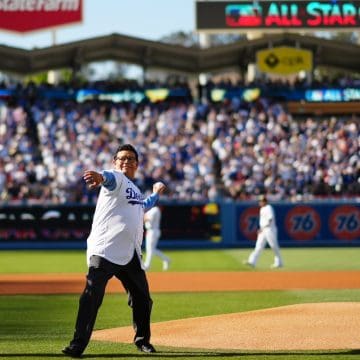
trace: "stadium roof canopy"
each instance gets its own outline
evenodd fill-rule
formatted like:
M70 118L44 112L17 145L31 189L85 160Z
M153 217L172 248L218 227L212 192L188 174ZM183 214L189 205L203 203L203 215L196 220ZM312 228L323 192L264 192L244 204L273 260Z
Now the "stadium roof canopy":
M212 47L205 49L191 48L152 41L116 34L68 43L44 48L29 50L0 45L0 71L12 72L21 75L25 75L45 71L66 68L78 69L81 65L93 62L111 60L139 65L147 69L159 69L195 75L204 72L217 72L231 68L246 69L248 64L255 61L256 51L277 46L291 46L312 51L314 56L314 66L328 66L355 72L360 72L360 45L291 33L282 33L269 35L253 40L242 40L232 44Z

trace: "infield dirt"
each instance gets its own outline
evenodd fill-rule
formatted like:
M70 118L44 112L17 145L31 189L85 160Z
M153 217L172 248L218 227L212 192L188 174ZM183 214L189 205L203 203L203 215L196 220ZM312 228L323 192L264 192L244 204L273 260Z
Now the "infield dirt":
M148 277L151 292L175 292L220 291L265 290L306 289L360 289L360 271L340 271L328 272L324 271L290 272L282 271L230 272L149 272ZM0 276L0 294L48 294L81 293L85 284L85 274L14 274ZM114 278L109 281L107 292L111 293L124 291L119 281Z
M175 347L208 349L265 350L277 351L284 350L324 350L347 349L360 349L359 325L360 321L360 303L342 303L322 303L300 304L247 312L202 317L162 322L152 324L152 342L157 345ZM131 343L134 332L131 326L118 328L94 331L93 336L94 340Z

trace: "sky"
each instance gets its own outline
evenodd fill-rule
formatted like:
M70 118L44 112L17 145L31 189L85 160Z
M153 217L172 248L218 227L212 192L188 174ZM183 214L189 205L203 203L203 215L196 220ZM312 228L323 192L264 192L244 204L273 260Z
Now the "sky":
M51 30L47 30L27 33L26 35L19 33L11 32L0 30L0 45L4 45L26 49L31 49L35 47L40 48L52 46L54 41L59 44L117 33L142 38L149 40L158 40L162 37L171 33L179 31L183 31L187 32L195 30L195 0L83 0L84 5L83 14L83 20L82 24L67 25L56 30L54 39Z

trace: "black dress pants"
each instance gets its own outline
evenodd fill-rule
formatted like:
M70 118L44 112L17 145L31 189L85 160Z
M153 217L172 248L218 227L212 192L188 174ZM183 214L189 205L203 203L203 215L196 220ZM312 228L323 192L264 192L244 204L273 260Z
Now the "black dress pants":
M128 304L132 308L133 316L133 325L135 332L134 342L138 344L149 343L150 339L150 317L152 306L152 300L149 293L149 288L145 273L141 266L138 256L135 251L132 259L127 265L119 265L112 263L101 257L95 255L90 258L90 263L87 278L86 286L79 300L79 306L74 335L70 345L79 348L82 352L86 348L91 336L95 322L98 310L102 303L107 283L114 275L120 280L128 295Z

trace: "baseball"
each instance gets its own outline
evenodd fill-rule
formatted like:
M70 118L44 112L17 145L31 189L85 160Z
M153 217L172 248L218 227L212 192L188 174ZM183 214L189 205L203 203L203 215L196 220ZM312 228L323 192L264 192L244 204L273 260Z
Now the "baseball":
M166 188L165 184L161 182L157 182L153 184L153 192L156 192L160 194L164 192Z

